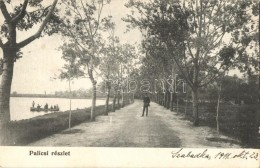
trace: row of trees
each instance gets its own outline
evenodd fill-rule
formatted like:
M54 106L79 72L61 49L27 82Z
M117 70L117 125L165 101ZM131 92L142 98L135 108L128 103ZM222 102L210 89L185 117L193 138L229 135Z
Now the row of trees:
M91 119L94 120L97 84L97 78L103 78L103 85L107 91L106 112L108 111L108 104L111 93L113 94L113 107L115 111L115 103L119 104L119 98L124 103L125 91L130 86L123 82L130 79L141 80L145 78L149 80L162 79L170 85L163 85L159 82L151 82L151 87L157 87L159 91L154 94L154 99L173 107L173 101L177 95L173 93L173 89L177 87L173 80L177 75L186 82L187 86L186 90L192 93L192 97L194 120L194 125L199 125L198 111L199 89L209 86L227 73L230 69L235 68L250 75L258 72L257 60L258 48L258 4L255 0L241 1L211 0L185 0L181 1L155 0L147 2L136 0L129 0L126 6L132 9L132 14L123 19L129 23L129 28L138 27L143 34L142 49L144 57L140 61L142 65L139 69L134 69L137 59L136 48L132 45L120 43L119 38L114 35L116 30L111 16L104 16L102 12L104 7L109 4L110 0L91 0L87 1L75 0L55 0L49 5L41 0L34 1L24 0L22 4L9 0L0 0L0 10L5 21L1 26L0 46L3 52L3 59L0 59L0 72L1 76L0 95L0 125L10 122L10 94L14 64L15 60L22 57L21 49L36 39L46 34L60 33L64 42L60 48L64 59L67 63L58 78L68 79L69 83L76 78L85 77L89 78L92 84L92 100ZM17 31L26 31L37 28L37 32L21 42L17 42ZM129 98L135 93L127 94ZM111 92L112 86L115 91ZM9 11L14 6L13 11Z
M69 63L64 67L65 71L61 75L62 78L66 78L70 80L72 78L85 77L89 78L92 84L92 99L91 120L95 120L95 113L94 115L95 108L97 85L97 78L100 77L105 82L104 85L106 92L106 115L108 115L108 105L112 87L114 88L113 105L113 112L115 109L116 97L119 105L119 97L122 98L122 106L124 102L124 97L123 92L120 97L121 89L123 91L124 87L122 82L125 74L128 75L131 69L127 67L134 62L129 61L134 59L136 55L135 51L135 47L129 44L121 44L118 37L115 34L115 24L112 20L111 16L102 17L102 10L104 5L108 5L109 1L102 0L100 1L92 1L84 4L82 1L64 1L61 2L65 10L65 14L63 18L64 22L62 23L60 31L66 42L61 48L63 54L63 58Z
M208 86L227 74L232 69L236 68L250 75L257 73L259 69L257 60L258 56L258 20L257 18L259 9L257 2L252 0L246 1L207 0L172 1L164 0L155 0L147 2L136 0L129 0L127 7L132 9L132 14L127 16L124 20L130 23L130 28L137 27L142 31L144 36L143 47L145 56L142 61L143 65L141 68L140 76L152 79L165 78L165 80L172 78L177 74L187 83L192 94L193 114L195 126L199 124L198 106L199 96L199 90ZM173 93L169 96L172 87L167 88L162 88L162 92L155 93L162 98L165 105L169 97L173 98Z
M123 90L127 87L122 81L130 76L132 69L130 65L132 65L136 56L136 48L129 44L121 44L118 37L115 34L116 29L111 16L104 16L102 13L104 7L111 2L108 0L91 0L87 1L77 0L53 0L53 4L48 4L40 0L35 1L25 0L21 5L17 2L0 0L0 8L5 21L1 26L0 46L3 52L3 57L0 61L0 73L2 78L0 88L0 125L10 122L10 95L14 63L18 59L22 57L21 49L33 41L45 35L51 35L54 33L59 33L65 42L61 45L62 57L66 62L58 77L62 79L67 79L69 83L69 92L70 98L72 93L71 86L71 81L77 78L85 77L90 79L92 86L92 99L91 120L96 119L94 114L96 103L97 79L101 77L103 81L102 85L106 91L106 114L108 114L108 107L109 99L113 92L113 110L115 110L116 102L119 107L120 98L123 106L125 96L131 97L131 95L124 95ZM39 26L37 33L20 42L16 42L16 38L17 31L23 32L33 30Z

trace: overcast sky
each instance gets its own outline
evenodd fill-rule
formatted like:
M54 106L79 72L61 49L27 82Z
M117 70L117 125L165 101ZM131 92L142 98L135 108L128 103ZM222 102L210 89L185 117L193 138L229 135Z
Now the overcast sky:
M51 36L46 36L42 38L36 40L27 46L22 49L23 53L23 58L20 59L15 63L13 80L12 87L12 92L25 93L38 93L42 94L46 92L47 94L51 94L57 91L63 91L68 90L68 82L64 81L60 81L59 79L55 80L51 79L56 75L54 74L59 74L59 70L61 69L65 62L61 58L61 51L58 51L58 47L62 44L61 38L56 35ZM137 29L129 32L125 34L127 24L120 19L126 16L126 14L131 14L130 10L123 5L129 0L111 0L110 4L105 6L103 10L103 16L111 15L113 18L113 20L116 24L116 35L119 36L122 43L140 44L141 38L141 33ZM91 86L91 82L86 78L84 79L78 79L73 82L72 87L73 91L81 88L85 89L89 89ZM35 28L31 30L26 32L17 32L17 41L19 42L26 38L30 35L34 34L38 30ZM8 8L14 7L16 3L22 3L24 0L17 0L12 2L14 3ZM45 5L51 4L53 0L44 0ZM239 74L238 71L231 71L229 75ZM2 15L0 13L0 26L4 20ZM2 50L0 50L0 59L2 56Z
M55 91L68 90L68 85L67 81L53 80L50 78L59 73L59 69L61 69L65 62L61 58L61 51L56 50L62 43L61 39L56 35L50 37L46 36L42 38L36 40L27 46L23 50L23 58L19 59L15 64L13 80L12 87L12 92L25 93L41 93L47 92L47 94L54 93ZM109 15L113 16L113 19L116 24L116 35L120 37L121 42L134 44L135 42L140 43L141 35L139 31L135 30L125 34L126 26L127 24L120 19L126 15L130 10L123 5L128 1L126 0L111 0L110 4L104 7L103 11L103 15ZM77 89L82 88L86 89L91 87L90 79L79 79L74 81L71 89ZM31 34L35 33L36 29L26 32L18 32L18 42L29 36ZM1 14L0 18L0 22L4 21ZM53 0L49 0L45 2L51 3ZM0 51L0 57L2 57L2 51Z

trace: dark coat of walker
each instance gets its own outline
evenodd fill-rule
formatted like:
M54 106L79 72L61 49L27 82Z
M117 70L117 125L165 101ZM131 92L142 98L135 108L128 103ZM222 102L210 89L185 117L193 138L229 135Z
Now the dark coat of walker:
M142 116L144 116L144 112L146 111L146 116L148 116L148 106L150 106L150 97L149 99L148 95L145 95L143 99L143 111Z

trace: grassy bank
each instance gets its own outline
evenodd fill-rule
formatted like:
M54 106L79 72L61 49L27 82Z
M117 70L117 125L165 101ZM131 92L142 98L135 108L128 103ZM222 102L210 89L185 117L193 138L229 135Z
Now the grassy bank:
M260 109L258 104L246 105L234 105L220 104L219 115L220 132L233 137L241 141L242 145L245 147L260 147L260 143L257 137L259 137L258 130L259 125L260 127L260 114L259 109ZM209 126L216 129L216 104L206 103L202 103L199 105L199 109L200 125ZM186 111L186 115L185 117L191 121L193 121L192 109L192 105L188 104ZM185 115L185 105L181 104L178 108L178 113ZM175 105L175 111L177 111L177 107Z
M29 119L17 121L12 121L3 127L0 133L0 139L1 145L12 146L25 145L29 143L43 138L55 133L57 133L68 128L69 116L69 110L64 112L60 112L47 114L42 116L39 116ZM73 110L71 118L71 127L81 123L90 121L90 112L91 108L87 108L85 109ZM96 106L95 113L96 116L105 114L105 105ZM112 105L109 106L109 112L112 108Z

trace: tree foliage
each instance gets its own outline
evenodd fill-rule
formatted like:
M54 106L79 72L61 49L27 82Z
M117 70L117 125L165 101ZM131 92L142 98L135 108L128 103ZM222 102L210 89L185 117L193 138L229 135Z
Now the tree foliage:
M156 0L145 2L134 0L129 0L126 6L132 9L132 15L128 15L124 20L130 23L129 28L134 27L138 27L143 33L146 39L152 37L158 39L177 66L182 76L193 91L193 104L195 119L197 118L198 98L198 89L207 85L232 68L238 67L241 70L251 69L257 70L256 62L257 60L256 54L249 54L247 49L251 46L259 42L254 38L257 33L257 20L255 18L257 7L257 2L252 0L251 1L201 0L179 1ZM162 61L165 58L160 57Z
M56 14L57 10L54 10L58 0L53 1L53 4L49 5L50 6L43 5L42 0L38 0L34 1L30 0L24 0L24 2L19 4L17 2L9 0L10 1L5 1L1 0L0 3L1 11L5 21L0 27L0 44L1 48L7 47L8 44L17 43L11 48L16 51L16 57L13 59L18 59L22 57L22 52L19 50L36 39L44 35L51 35L58 32L57 26L61 23L59 18ZM20 42L16 43L16 31L29 31L35 26L41 24L37 32L26 39ZM11 12L7 10L12 9ZM14 3L17 6L13 6Z

